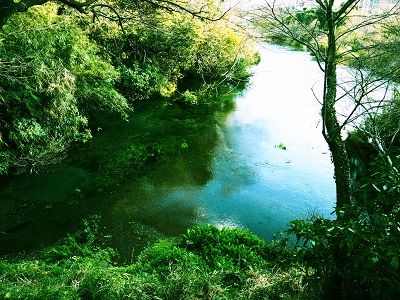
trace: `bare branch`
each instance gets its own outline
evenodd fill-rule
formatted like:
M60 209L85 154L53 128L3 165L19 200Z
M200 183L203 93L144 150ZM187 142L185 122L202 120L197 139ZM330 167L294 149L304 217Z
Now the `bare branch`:
M202 19L210 21L217 21L222 19L226 16L225 15L231 10L229 9L224 12L219 16L214 18L210 16L208 11L206 10L207 6L204 5L200 7L200 9L196 11L197 10L192 9L188 6L186 6L182 5L177 2L165 0L143 0L143 2L145 2L155 6L162 9L172 12L184 12L188 13L193 16Z
M68 6L77 10L82 13L85 13L87 8L94 3L98 1L99 0L90 0L83 2L78 1L74 0L57 0L60 2Z

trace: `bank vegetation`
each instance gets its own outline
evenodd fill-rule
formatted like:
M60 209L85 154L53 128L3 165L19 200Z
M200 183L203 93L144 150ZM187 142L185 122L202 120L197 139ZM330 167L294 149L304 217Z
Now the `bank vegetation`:
M394 88L390 100L383 103L366 96L356 105L365 108L362 119L341 152L358 153L363 162L363 170L345 169L349 187L343 200L335 208L336 218L326 219L313 214L308 219L291 221L288 230L277 239L267 243L246 231L202 225L191 228L186 234L174 239L163 239L148 247L130 263L120 262L114 250L108 248L96 222L87 219L83 231L68 236L55 245L24 257L10 257L0 260L0 297L7 299L394 299L400 298L400 209L399 92ZM83 143L91 137L90 116L100 110L110 110L125 118L140 101L171 97L189 105L201 103L203 95L222 82L237 84L249 78L248 67L258 59L255 51L223 20L210 22L193 14L176 13L163 7L141 6L144 16L131 11L131 18L121 19L119 13L113 21L105 11L100 14L80 14L74 9L49 3L10 17L0 32L1 59L0 108L0 172L33 172L62 158L71 143ZM399 82L399 56L399 27L395 13L380 19L370 15L364 23L357 14L357 1L350 1L336 9L331 1L317 1L321 9L303 10L294 9L269 11L256 24L264 30L264 37L269 41L307 45L324 71L328 64L336 77L336 66L343 62L355 68L361 77L367 69L372 76L391 82ZM341 135L344 125L334 124L337 132L324 128L328 143L340 139L340 147L344 145ZM332 118L336 118L337 86L335 81L330 81L331 95L329 106ZM181 89L184 79L195 79L201 82L201 90ZM367 81L360 81L357 87L362 89ZM359 27L351 22L358 18ZM345 125L354 118L346 118ZM327 75L326 82L333 79Z

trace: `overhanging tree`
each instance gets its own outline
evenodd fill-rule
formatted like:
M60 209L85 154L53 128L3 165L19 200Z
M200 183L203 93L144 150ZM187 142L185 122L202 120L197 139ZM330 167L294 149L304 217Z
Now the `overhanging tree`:
M336 184L336 215L340 219L342 209L351 202L352 194L350 176L350 163L349 158L342 135L343 128L361 114L360 112L370 104L370 94L386 83L395 70L392 68L386 69L377 76L375 74L367 75L363 67L367 67L365 58L372 59L380 46L379 42L366 45L364 49L347 47L346 44L356 32L361 31L371 25L377 25L397 14L398 6L394 6L389 10L378 13L368 14L359 13L360 0L348 0L339 5L333 0L316 0L316 7L312 10L314 18L304 17L305 11L300 9L282 5L282 2L272 2L266 1L264 6L251 13L251 22L263 31L262 35L279 37L283 40L295 41L299 45L304 46L315 58L323 74L323 83L322 96L316 95L321 104L322 128L322 133L329 147L334 168L334 173ZM354 66L353 79L338 83L338 64L349 63ZM347 114L342 116L337 109L337 103L347 97L353 100L352 106ZM370 54L362 59L358 59L357 51L364 51Z
M125 118L133 106L133 102L161 96L166 97L177 91L177 85L180 79L186 76L199 76L211 83L227 80L240 81L248 76L246 70L253 60L251 47L231 30L218 31L217 22L208 22L203 20L215 20L225 15L215 1L138 1L130 0L104 1L20 1L1 3L0 10L3 20L8 19L0 31L0 175L10 170L18 172L37 171L63 158L70 143L84 142L91 137L87 118L99 110L119 112ZM209 51L211 44L214 52Z
M117 8L118 6L137 10L144 8L160 8L168 11L185 12L200 18L210 20L217 20L223 18L226 12L217 15L215 10L213 9L214 5L211 1L207 2L203 1L185 1L149 0L121 0L113 1L113 4L106 4L98 0L89 0L85 1L75 0L59 0L55 1L67 6L73 8L82 13L91 13L108 17L110 17L100 10L103 8L111 9L114 14L120 19L121 17L118 12ZM18 1L14 0L2 0L0 7L0 29L14 13L27 11L30 7L44 4L52 0L22 0Z
M314 268L315 274L310 276L326 298L333 299L370 297L375 298L379 296L383 299L393 299L398 293L398 284L394 279L398 273L398 250L390 250L392 246L397 249L398 229L392 230L391 224L399 224L390 217L397 214L397 207L389 212L377 209L382 201L394 202L396 207L396 198L372 199L365 209L354 202L352 196L349 159L342 133L345 126L364 116L369 118L377 116L379 112L385 111L386 101L384 97L376 99L373 93L381 88L385 92L388 83L398 74L399 64L393 57L397 55L397 48L380 38L382 31L373 40L368 32L377 28L385 28L386 24L398 24L394 21L398 11L398 4L387 10L371 14L358 9L362 0L347 0L339 6L332 0L316 0L316 7L309 11L266 1L265 6L252 13L251 20L260 29L263 35L274 41L292 42L305 48L313 55L323 74L322 95L314 92L321 105L322 133L329 147L334 167L337 194L336 207L337 220L316 219L292 221L289 233L295 234L302 246L297 248L297 255L303 262ZM352 66L345 78L338 76L340 63ZM383 184L390 191L397 190L391 181ZM340 104L347 102L347 110L340 112ZM394 168L385 168L391 172L387 177L392 177L393 171L399 172ZM372 141L379 147L379 140L372 137ZM383 180L379 180L378 184L380 189ZM379 219L379 227L374 222ZM362 35L363 41L359 42Z

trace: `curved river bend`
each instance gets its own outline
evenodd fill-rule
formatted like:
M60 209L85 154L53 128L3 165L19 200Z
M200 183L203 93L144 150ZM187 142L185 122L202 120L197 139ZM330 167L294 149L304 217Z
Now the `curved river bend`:
M236 96L234 110L229 113L218 113L212 134L199 130L194 149L189 143L190 155L177 153L175 158L158 165L145 176L126 180L107 193L98 192L91 195L85 195L84 204L62 203L63 195L80 193L82 184L90 178L90 172L82 166L65 166L49 174L17 177L9 181L4 181L0 200L3 210L1 222L5 224L0 230L0 253L18 251L52 243L58 238L76 229L80 219L94 213L99 214L114 236L112 245L128 258L135 246L159 233L172 236L185 232L189 226L203 222L224 226L245 228L269 241L277 231L286 229L286 224L292 219L305 217L314 211L328 218L333 209L335 198L335 188L332 166L327 146L323 139L320 126L320 107L311 90L323 75L308 53L293 51L279 46L267 46L260 50L262 58L261 63L255 67L250 86ZM166 118L156 114L154 108L146 112L139 112L130 123L102 124L103 130L95 135L91 148L98 148L132 138L135 131L145 130L143 123L157 127L157 121ZM6 220L17 214L26 216L19 224L12 226ZM30 206L38 206L36 211Z

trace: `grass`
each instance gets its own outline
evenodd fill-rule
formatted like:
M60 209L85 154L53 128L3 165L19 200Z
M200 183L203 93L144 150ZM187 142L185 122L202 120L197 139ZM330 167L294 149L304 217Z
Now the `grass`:
M301 267L293 265L289 262L287 253L282 242L267 243L246 231L225 228L221 230L213 226L201 225L189 229L188 233L178 238L160 240L143 251L134 263L118 267L114 264L115 250L97 247L91 230L86 230L89 234L90 239L82 240L82 234L71 235L32 259L22 259L18 261L0 260L0 299L142 299L186 299L311 299L303 282L304 272Z

